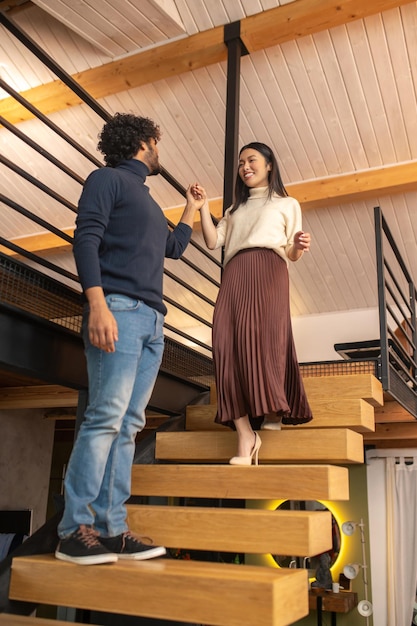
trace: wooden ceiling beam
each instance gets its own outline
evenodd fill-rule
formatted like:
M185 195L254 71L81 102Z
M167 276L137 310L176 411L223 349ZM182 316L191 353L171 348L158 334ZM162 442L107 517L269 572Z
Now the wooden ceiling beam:
M32 235L19 237L9 241L29 252L41 254L64 252L71 248L71 244L52 233L46 232ZM10 256L19 256L18 254L3 246L0 246L0 252L1 252ZM63 232L72 237L73 235L74 227L61 229Z
M368 170L296 183L286 186L288 193L299 201L303 209L318 208L332 205L353 203L371 198L377 198L381 196L413 191L417 190L417 161L401 164L381 167Z
M227 57L227 50L223 40L223 27L217 27L179 40L169 42L131 56L74 75L74 79L92 96L97 99L193 70L224 61ZM408 4L415 0L325 0L297 0L288 4L274 8L241 20L241 37L249 51L252 52L338 26L374 14ZM58 80L23 92L23 96L43 113L48 114L81 104L80 99ZM10 97L0 101L0 114L11 123L17 123L31 118L32 114Z

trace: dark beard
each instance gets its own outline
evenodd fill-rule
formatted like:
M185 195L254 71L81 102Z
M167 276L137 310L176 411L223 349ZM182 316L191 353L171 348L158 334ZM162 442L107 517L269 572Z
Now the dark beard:
M158 160L158 162L155 166L155 164L152 164L152 169L150 168L150 164L148 164L148 168L149 172L148 176L154 176L160 174L162 170L162 168L159 162Z
M149 175L152 176L159 174L161 171L161 166L159 161L159 157L155 149L150 148L149 152L147 153L147 157L145 161L149 171Z

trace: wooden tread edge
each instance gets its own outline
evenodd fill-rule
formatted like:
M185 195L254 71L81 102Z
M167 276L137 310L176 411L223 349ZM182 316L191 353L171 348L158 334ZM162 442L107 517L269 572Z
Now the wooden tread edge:
M349 429L299 429L295 426L292 430L270 431L261 431L262 444L259 454L259 463L320 463L341 464L364 463L363 440L362 435ZM157 432L155 458L159 460L189 462L209 462L226 463L236 453L236 432L184 432Z
M305 464L260 465L256 467L239 467L227 465L187 464L145 464L132 466L132 494L138 496L196 497L226 499L281 499L304 500L349 500L349 468L333 465Z
M332 520L330 511L293 511L244 508L152 505L128 505L129 528L141 535L152 537L154 544L168 547L195 550L260 554L277 554L299 556L313 556L332 549Z

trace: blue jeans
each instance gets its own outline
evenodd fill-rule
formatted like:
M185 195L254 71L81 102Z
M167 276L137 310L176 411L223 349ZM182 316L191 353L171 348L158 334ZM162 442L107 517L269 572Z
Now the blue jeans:
M70 459L65 479L65 507L63 516L58 528L58 533L61 538L67 537L82 524L95 526L102 536L115 536L127 531L125 503L131 492L131 470L134 456L136 435L145 425L145 409L151 396L162 358L164 346L163 333L164 315L141 302L122 295L110 294L105 299L117 322L119 338L114 353L107 353L91 345L88 336L88 307L84 313L83 332L89 384L88 405Z

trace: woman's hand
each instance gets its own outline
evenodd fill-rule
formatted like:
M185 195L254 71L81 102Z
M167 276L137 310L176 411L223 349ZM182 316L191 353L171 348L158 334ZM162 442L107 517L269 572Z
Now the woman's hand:
M303 252L308 252L310 247L311 239L310 234L302 231L298 231L294 236L294 241L287 252L288 258L292 261L297 261L303 254Z
M295 234L294 239L294 247L298 250L300 250L304 252L309 251L311 240L311 238L310 233L308 233L301 231L299 231Z

